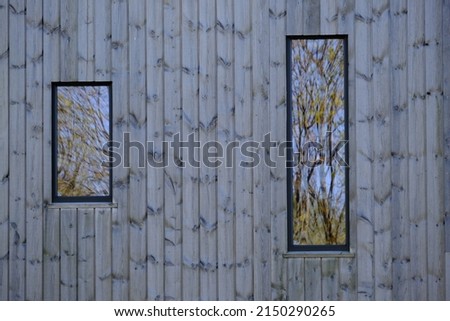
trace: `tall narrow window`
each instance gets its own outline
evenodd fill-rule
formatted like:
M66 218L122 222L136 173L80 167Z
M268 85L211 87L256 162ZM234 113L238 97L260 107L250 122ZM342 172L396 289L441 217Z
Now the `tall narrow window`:
M288 200L289 218L288 222L289 238L289 251L302 250L306 251L319 250L329 250L345 251L349 249L348 183L347 74L347 36L335 36L331 37L287 37L288 75L288 139L291 143L288 168Z
M107 166L110 156L105 148L111 139L111 112L112 108L111 99L111 82L79 82L75 83L52 83L53 123L53 138L52 142L53 160L52 168L53 180L52 193L54 202L88 202L111 201L112 197L111 191L112 173L111 169Z

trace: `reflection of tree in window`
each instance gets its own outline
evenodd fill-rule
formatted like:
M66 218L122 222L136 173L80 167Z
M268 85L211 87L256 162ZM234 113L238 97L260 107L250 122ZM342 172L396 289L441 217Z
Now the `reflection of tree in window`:
M102 152L102 147L109 139L109 92L107 86L92 86L78 87L70 86L64 87L60 86L57 93L58 105L57 115L58 127L58 152L57 156L58 196L104 196L109 195L109 169L101 166L104 156Z
M345 139L344 64L344 41L340 39L299 39L291 41L291 67L292 121L293 149L297 156L298 165L293 171L293 207L294 245L320 245L345 244L346 240L345 193L345 169L334 162L330 162L331 150L338 142ZM302 150L306 142L316 142L325 147L319 152L308 154L308 150ZM306 160L315 160L316 166L307 166Z

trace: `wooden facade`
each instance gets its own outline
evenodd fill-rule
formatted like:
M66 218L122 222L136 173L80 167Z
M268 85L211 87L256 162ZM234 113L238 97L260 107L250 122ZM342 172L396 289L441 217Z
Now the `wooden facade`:
M0 300L450 300L450 0L395 0L129 0L0 0ZM129 131L133 140L156 142L154 153L162 153L160 142L179 132L185 140L192 132L200 142L261 141L268 131L279 142L286 140L286 35L348 35L349 53L350 224L350 253L287 253L287 191L285 159L277 159L278 167L180 168L173 164L164 169L148 167L114 168L113 204L55 204L51 202L51 83L55 81L112 81L113 103L113 138Z

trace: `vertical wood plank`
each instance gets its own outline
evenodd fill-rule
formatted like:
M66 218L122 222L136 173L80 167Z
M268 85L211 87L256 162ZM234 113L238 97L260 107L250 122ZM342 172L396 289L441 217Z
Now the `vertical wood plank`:
M287 265L287 299L293 301L301 301L305 300L305 281L306 283L305 274L305 258L299 258L297 259L289 259Z
M270 285L270 238L271 234L270 225L270 172L266 163L266 155L270 152L269 147L265 148L260 146L256 152L259 158L259 164L253 168L253 183L254 187L253 200L253 212L254 218L253 227L254 283L254 300L269 300L271 296ZM252 9L252 64L256 67L252 69L252 75L253 133L253 141L259 142L263 142L265 136L269 131L270 117L269 110L269 78L270 74L269 63L269 50L270 46L268 34L269 34L269 27L267 22L269 18L269 2L265 0L257 3Z
M280 36L286 34L286 18L287 12L286 1L271 0L269 11L270 43L269 53L270 57L270 76L269 97L269 112L271 140L277 141L277 147L270 150L270 159L276 163L276 166L270 168L270 187L271 233L271 273L272 295L272 300L282 300L286 299L287 291L287 266L286 261L281 255L287 251L286 239L287 233L287 216L286 205L287 195L285 157L281 155L279 147L281 142L286 141L286 131L283 125L286 121L286 65L285 38Z
M95 34L94 39L95 45L94 49L95 53L95 81L107 81L111 80L111 29L111 10L112 2L109 0L96 0L94 3L94 28Z
M321 258L307 258L303 260L305 260L304 287L305 287L304 294L304 299L308 301L315 301L322 300L322 279Z
M320 31L321 23L321 8L320 10L321 3L320 1L312 0L303 0L302 9L302 15L299 17L302 17L302 22L298 21L298 16L297 19L297 23L303 23L303 35L316 35L320 34L321 30Z
M425 104L426 95L425 70L425 56L424 41L425 23L424 19L425 5L423 1L408 1L408 92L409 104L408 108L409 164L409 190L410 229L411 255L411 300L425 300L427 296L427 226L426 218L427 212L426 178L425 139L426 129L425 121L426 117Z
M52 159L51 141L52 131L52 94L51 85L52 81L56 81L60 80L60 50L59 52L60 40L59 34L60 26L60 9L59 11L60 2L56 0L44 0L43 7L43 52L46 52L43 56L43 83L44 87L43 96L43 134L44 138L43 147L43 200L45 205L51 202L51 197L52 175L51 169Z
M154 141L153 149L149 149L147 156L159 163L168 158L167 152L162 145L164 137L164 81L163 30L164 22L163 5L162 1L156 1L153 6L147 6L147 62L148 66L147 71L147 106L148 113L147 126L147 133L148 141ZM164 246L165 242L164 237L164 172L161 168L154 166L148 166L147 177L147 201L148 223L147 248L149 260L148 267L148 282L147 286L148 296L149 300L164 300Z
M61 209L60 222L61 226L60 230L61 254L60 292L61 300L68 300L72 301L77 299L77 209ZM61 59L60 78L63 81L76 81L78 76L78 72L77 68L78 64L77 49L78 51L77 38L77 30L78 2L63 0L60 5L60 55Z
M77 209L61 209L60 224L61 224L60 231L61 235L60 237L61 259L60 266L61 270L60 275L60 290L61 300L68 301L73 301L77 299L77 258L78 254L77 249Z
M77 42L77 78L81 80L87 80L87 74L88 52L88 26L89 22L88 17L88 0L78 0L77 17L77 30L76 28Z
M111 8L111 78L113 82L113 123L112 134L115 141L123 141L124 133L128 132L129 116L129 88L128 45L128 16L127 3L122 1L113 1ZM129 300L129 233L128 229L129 217L129 168L123 167L123 157L121 163L113 169L113 200L117 203L118 207L112 209L112 246L114 254L112 258L112 296L113 300Z
M10 216L9 243L10 247L9 252L10 257L9 268L9 300L25 300L25 294L26 227L25 204L26 182L25 174L26 168L26 134L23 128L25 122L26 104L25 89L26 81L25 76L26 62L25 51L26 45L25 16L26 10L25 1L10 1L9 6L9 36L10 40L9 51L10 55L9 64L9 75L10 79L9 94L9 107L10 105L9 121L11 132L9 139L9 158L10 170L9 174L10 190L9 196L10 212L14 214Z
M304 23L303 22L303 0L286 0L287 4L286 7L290 9L287 12L287 35L301 35L303 30Z
M442 7L442 1L432 1L425 6L425 30L426 96L425 104L426 112L426 164L427 176L426 180L427 210L427 256L428 293L427 300L443 300L445 296L445 262L443 258L445 250L444 204L445 200L444 187L444 157L443 150L444 142L443 93L442 82L443 78L442 43L442 21L441 17Z
M94 73L93 69L94 59L94 45L93 14L93 2L86 0L78 0L77 29L77 45L78 49L77 60L78 79L81 81L88 81L94 79Z
M101 208L96 208L94 213L95 217L95 296L95 300L99 301L112 300L112 252L111 229L112 229L111 222L111 209Z
M355 43L355 0L347 1L341 0L335 3L331 2L327 3L327 14L325 17L321 15L321 30L325 31L329 34L348 34L348 40L348 120L349 146L349 189L347 192L349 195L349 233L350 251L354 253L357 246L357 177L356 169L358 165L356 160L357 154L357 150L355 142L359 139L356 132L356 116L359 103L356 99L355 90L355 57L357 50ZM357 266L356 258L351 258L340 258L337 268L339 269L339 284L338 299L344 300L357 300ZM322 22L326 19L327 23ZM325 4L321 3L321 6Z
M95 249L96 257L95 268L96 272L95 289L95 300L112 300L112 211L109 209L100 208L95 210ZM94 43L95 41L94 52L95 57L94 64L94 79L97 81L111 81L112 33L112 2L108 0L100 0L94 2ZM126 261L122 263L126 265L129 261L128 255ZM120 255L116 255L115 259L120 259ZM122 211L121 215L127 216ZM123 64L122 60L119 64Z
M0 6L0 30L4 31L0 36L0 113L2 116L0 119L0 148L3 152L0 155L0 300L8 300L9 272L9 237L8 233L9 221L9 146L9 83L8 75L9 61L9 45L8 18L8 1L2 0Z
M301 258L297 259L292 259L288 260L288 300L306 300L306 292L310 293L310 289L307 289L308 283L306 269L306 263L307 259ZM305 26L306 24L304 18L305 16L304 11L306 10L304 1L296 0L287 0L287 32L288 35L302 35L306 33ZM283 241L286 242L287 234L288 232L286 228ZM294 284L291 284L291 277L294 281ZM309 2L305 5L310 5L313 3ZM296 273L292 277L291 273ZM314 286L319 287L319 283ZM291 99L291 97L287 97L287 99ZM311 265L309 261L308 266ZM286 199L287 195L283 198ZM319 274L320 272L320 266L319 267ZM287 188L291 188L289 185ZM287 218L289 220L289 214ZM318 263L320 264L320 258ZM283 141L288 138L286 137Z
M321 261L322 286L322 300L334 300L334 301L338 299L339 285L339 259L335 258L322 258Z
M125 151L125 153L130 153L130 190L129 194L130 210L130 220L129 224L130 234L130 300L145 300L147 292L146 287L147 282L146 277L147 271L146 208L146 193L143 193L146 187L146 166L144 149ZM145 46L146 34L145 25L145 3L141 3L144 8L133 2L129 2L128 10L129 18L129 53L130 79L129 96L130 108L129 106L130 136L132 141L136 141L143 146L146 139L147 118L146 111L146 85L145 80L146 74L145 70L146 66Z
M86 79L89 80L94 79L95 71L95 41L94 18L94 2L87 0L87 16L86 20L87 28L87 39L85 40L87 43L87 58L86 56L87 61L86 66L87 64Z
M446 285L446 293L445 300L450 300L450 276L449 278L450 272L449 274L448 268L450 265L450 253L446 251L445 256L445 265L447 268L445 276L446 280L445 279Z
M182 275L183 282L182 291L182 298L185 300L198 300L200 296L199 263L199 178L199 166L194 164L191 160L199 160L198 148L183 148L182 157L184 161L182 195L183 193L183 214ZM181 37L182 47L182 73L181 77L182 97L182 142L193 141L198 142L199 119L198 112L199 101L198 100L198 72L199 68L198 55L198 5L197 1L182 1L182 8L181 27L182 33Z
M393 109L392 113L391 142L392 152L391 169L392 191L392 202L391 206L392 218L391 222L392 226L393 276L393 298L400 300L410 300L410 294L410 243L408 186L408 135L403 134L408 125L408 91L407 50L407 1L394 1L390 3L391 18L390 31L391 76L392 82L391 96Z
M337 297L338 300L354 301L357 300L357 277L356 273L357 271L356 262L355 258L340 258L338 263L339 275L339 287Z
M164 179L165 185L165 208L164 212L165 216L165 300L180 300L182 292L181 289L182 285L181 248L182 236L181 232L182 228L182 175L180 165L180 157L182 156L175 152L174 155L169 155L169 165L165 170L165 175ZM164 13L164 61L165 65L164 84L165 91L164 102L165 107L164 132L164 138L168 141L174 140L174 135L180 134L182 117L180 93L181 87L181 56L180 51L181 43L180 39L181 27L180 21L181 7L181 2L177 0L170 0L165 2Z
M163 0L153 1L153 6L146 6L147 14L147 106L148 115L147 126L147 133L148 141L153 141L153 149L149 148L147 157L160 164L163 160L168 158L167 152L162 145L164 129L164 81L163 32ZM164 237L164 172L160 167L154 166L148 166L147 177L147 204L148 218L147 231L148 235L147 239L148 263L148 282L147 287L148 295L148 299L155 300L160 300L164 299L164 246L165 242Z
M374 242L374 220L372 210L374 206L373 197L373 183L372 168L374 159L373 150L373 125L374 113L371 105L373 97L371 84L373 75L372 66L372 1L356 1L355 8L355 45L358 49L358 53L355 57L355 84L357 108L356 115L356 134L358 138L355 146L357 151L356 162L357 192L356 196L357 216L357 248L358 300L374 299L374 272L373 268Z
M45 53L43 56L43 83L44 87L43 96L43 133L44 137L43 146L43 203L47 204L51 202L51 186L52 182L51 163L51 138L52 122L51 118L52 114L52 103L51 82L60 80L59 31L59 8L60 2L55 0L44 0L43 7L43 50ZM44 300L60 300L60 214L58 209L53 209L47 208L44 213L44 242L43 246L44 250L43 282Z
M320 0L320 30L322 34L333 34L337 33L338 27L338 2L336 1Z
M26 238L28 243L27 248L26 271L26 300L42 300L42 273L43 223L42 192L42 186L43 179L42 175L43 117L42 102L43 73L42 75L43 61L42 24L43 20L42 1L28 2L27 10L26 27L27 46L26 61L27 66L26 73L26 89L27 93L26 100L26 152L29 156L26 160L26 178L27 182L26 191L26 228L27 234Z
M61 260L60 247L60 209L47 208L44 215L44 228L45 232L44 237L44 278L43 282L44 294L44 300L56 301L60 300L60 264Z
M83 301L91 301L95 299L95 222L94 209L78 209L77 218L77 251L78 255L77 262L77 277L78 279L77 283L78 287L77 299Z
M236 300L252 300L254 297L253 286L253 218L253 206L252 202L253 188L253 175L252 170L243 166L247 158L243 157L241 153L234 151L235 165L235 177L240 179L235 180L236 210L236 229L235 233L236 241L236 256L235 260L236 268ZM240 145L252 139L253 125L251 121L252 117L252 71L253 67L251 58L252 46L252 33L251 10L253 2L249 1L234 0L235 30L234 44L235 52L235 114L240 116L235 118L235 136Z
M374 207L373 211L374 219L374 250L375 300L392 300L392 263L391 240L391 196L392 188L390 183L391 177L391 134L390 79L389 38L385 36L389 33L389 21L390 17L389 2L385 1L378 1L373 5L372 44L373 82L372 80L374 121L373 128L377 135L373 142L374 161L373 165L374 189Z
M78 51L77 44L78 38L77 34L78 22L78 1L61 0L60 9L60 54L62 59L61 72L61 81L76 81L78 74L77 70L78 62Z
M443 76L444 106L450 106L450 49L450 0L444 0L443 5L442 16L443 20L442 24L443 58L442 56L443 66ZM450 108L444 108L444 158L444 179L445 183L444 188L444 195L450 195ZM450 300L450 221L450 197L445 197L444 211L445 215L445 264L446 300Z
M206 142L216 140L217 123L218 119L216 101L217 103L216 78L217 73L216 64L217 47L216 38L216 1L200 0L198 5L199 9L199 95L199 131L200 142L203 147ZM212 166L207 166L203 165L200 169L200 244L200 300L217 300L217 294L217 194L218 190L217 179L217 169Z
M221 146L226 147L230 142L234 141L234 93L233 70L234 60L233 41L234 23L233 1L217 1L217 101L218 117L217 140ZM222 164L218 169L218 192L217 190L218 231L218 300L234 300L235 294L235 266L234 262L235 242L234 233L235 225L234 192L233 184L235 181L233 168Z

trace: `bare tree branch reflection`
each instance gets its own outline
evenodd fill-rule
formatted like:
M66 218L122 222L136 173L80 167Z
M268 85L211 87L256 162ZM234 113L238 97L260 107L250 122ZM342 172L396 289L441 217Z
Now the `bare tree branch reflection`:
M293 194L294 244L306 245L345 244L345 169L335 164L326 164L325 159L332 159L330 154L333 146L345 138L344 81L344 44L342 39L302 39L292 41L292 60L291 64L292 82L292 123L293 147L295 152L302 151L297 162L298 166L293 170ZM328 148L319 152L304 149L305 142L316 142ZM306 160L314 159L318 166L306 166Z
M109 194L109 169L101 166L103 158L102 147L109 139L109 97L108 86L90 86L82 87L68 86L66 87L58 87L58 159L57 163L58 181L58 196L104 196Z

